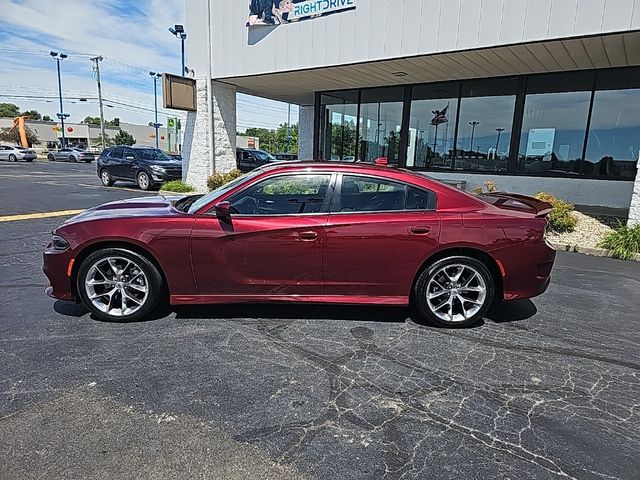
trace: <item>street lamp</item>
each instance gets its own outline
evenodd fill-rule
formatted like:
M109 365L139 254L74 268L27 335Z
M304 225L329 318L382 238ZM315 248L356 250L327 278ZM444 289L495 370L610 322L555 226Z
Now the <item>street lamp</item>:
M473 122L468 122L472 127L471 139L470 144L470 155L473 151L473 143L475 128L480 122L478 121L471 121Z
M498 154L498 150L501 133L506 129L504 128L499 127L494 129L497 131L497 137L495 151L496 149L496 157Z
M154 102L155 118L155 122L152 124L155 129L155 140L156 148L159 148L159 128L162 124L158 123L158 116L157 93L157 79L163 76L159 73L158 73L152 71L148 74L153 77L154 87Z
M187 38L187 34L184 30L184 25L177 24L173 27L169 27L168 30L175 36L181 40L181 56L182 60L181 65L182 65L181 72L181 76L185 76L186 71L185 70L185 39Z
M69 117L69 114L65 114L63 108L63 104L61 84L61 80L60 61L68 57L65 53L50 51L51 57L56 60L57 66L57 74L58 82L59 98L60 112L58 112L56 116L60 119L62 132L62 140L61 145L63 149L66 145L65 131L64 122L65 118Z

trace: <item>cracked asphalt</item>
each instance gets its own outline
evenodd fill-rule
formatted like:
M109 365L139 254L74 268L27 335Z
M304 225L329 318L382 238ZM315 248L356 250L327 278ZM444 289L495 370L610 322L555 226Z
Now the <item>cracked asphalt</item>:
M47 282L41 270L41 253L52 229L64 220L60 217L0 223L4 245L0 270L0 479L34 478L399 479L523 478L640 479L640 264L559 252L548 293L533 300L495 306L481 325L463 331L435 328L416 322L409 310L396 308L283 305L180 308L150 322L111 324L93 320L81 306L49 299L42 293ZM0 215L84 208L113 199L142 195L133 189L100 187L93 164L0 164Z

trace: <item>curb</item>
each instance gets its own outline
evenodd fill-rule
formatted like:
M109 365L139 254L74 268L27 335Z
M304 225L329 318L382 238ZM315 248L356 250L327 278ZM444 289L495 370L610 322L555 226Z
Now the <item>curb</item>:
M563 244L547 241L551 244L555 250L560 251L564 251L589 255L594 256L613 258L605 249L594 247L585 247L578 245ZM632 258L628 260L635 261L640 261L640 254L637 254Z

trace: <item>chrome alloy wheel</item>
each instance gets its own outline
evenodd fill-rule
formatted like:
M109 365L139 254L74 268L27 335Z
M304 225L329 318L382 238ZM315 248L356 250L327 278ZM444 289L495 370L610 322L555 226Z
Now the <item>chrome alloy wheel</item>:
M454 264L442 267L431 276L427 286L427 302L431 312L443 321L453 323L465 321L478 313L485 303L487 292L487 285L482 275L474 268L468 265Z
M123 257L108 257L97 260L89 269L85 279L85 290L88 298L97 309L109 315L118 317L132 315L144 305L149 293L149 286L147 278L141 267L133 261Z
M103 169L101 173L101 180L104 185L108 185L110 181L110 176L107 170L105 169Z

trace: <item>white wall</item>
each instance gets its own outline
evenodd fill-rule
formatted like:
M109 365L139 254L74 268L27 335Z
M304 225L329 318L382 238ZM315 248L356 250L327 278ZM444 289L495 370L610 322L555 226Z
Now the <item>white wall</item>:
M465 174L449 172L425 172L425 175L438 179L467 180L466 190L469 191L489 180L495 182L499 190L509 192L530 195L543 191L553 194L557 197L578 205L597 206L603 206L611 208L629 209L634 186L634 181L613 181L576 178L531 177L517 176L508 176L484 174Z
M398 57L567 37L640 29L640 0L356 0L357 6L355 10L275 27L263 26L246 27L249 0L190 0L186 2L189 39L189 62L196 70L196 75L205 75L210 57L213 78L219 78L351 63ZM209 48L208 33L212 37Z

